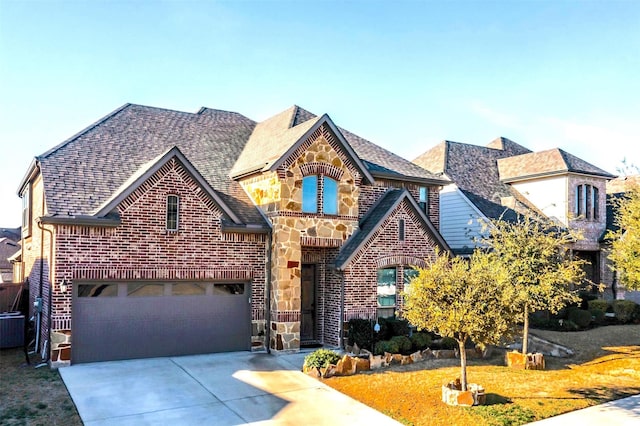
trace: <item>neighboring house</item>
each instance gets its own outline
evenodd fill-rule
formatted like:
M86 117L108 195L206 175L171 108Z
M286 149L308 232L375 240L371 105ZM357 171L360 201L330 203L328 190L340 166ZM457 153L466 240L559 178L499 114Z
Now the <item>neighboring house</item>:
M23 200L23 247L21 257L32 300L41 301L39 347L51 342L51 361L58 365L89 361L269 348L273 351L296 351L307 344L341 345L344 322L354 317L373 318L403 309L399 295L407 278L438 250L450 250L439 232L439 189L450 182L339 127L326 115L316 116L296 106L260 123L233 112L203 108L195 114L127 104L34 160L17 190Z
M449 141L443 142L415 159L415 163L451 181L443 190L440 197L441 233L454 252L462 255L470 253L477 244L477 238L482 235L482 223L494 219L514 220L518 214L527 214L545 217L565 227L579 231L583 238L573 244L574 253L590 262L586 268L587 278L596 283L600 283L606 270L606 255L600 247L607 223L606 194L606 183L615 176L560 149L533 152L502 136L485 147ZM609 288L612 282L606 282Z
M5 237L0 237L0 283L9 283L14 282L14 272L11 260L16 253L21 249L17 238L13 239Z
M631 185L640 186L640 175L633 175L629 176L622 176L618 178L610 180L607 184L607 230L616 231L619 229L615 219L617 212L617 208L616 201L623 197ZM630 291L625 289L619 282L619 274L613 267L612 262L607 261L607 267L603 272L603 281L612 283L611 298L631 300L640 304L640 291ZM609 251L608 241L603 239L605 251L608 255Z

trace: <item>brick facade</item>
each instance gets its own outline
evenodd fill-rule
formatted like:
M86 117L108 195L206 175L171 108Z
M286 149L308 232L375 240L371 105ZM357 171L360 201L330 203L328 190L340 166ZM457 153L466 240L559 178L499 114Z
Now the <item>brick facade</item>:
M402 273L404 267L424 264L425 258L432 257L439 243L425 226L412 204L404 199L370 237L343 272L335 269L335 262L345 244L359 229L360 221L377 201L392 189L406 189L417 202L421 185L413 182L381 178L374 182L363 164L325 122L303 140L298 141L272 171L259 171L237 178L246 200L259 208L271 227L270 233L248 232L256 223L247 223L246 233L237 231L244 225L226 227L234 214L218 205L201 184L181 152L154 167L155 172L134 188L127 189L116 207L120 222L106 221L99 225L75 224L53 219L44 232L34 225L31 237L25 240L22 259L30 281L32 302L40 287L40 258L45 259L42 274L44 305L42 340L52 339L51 359L59 366L69 362L75 286L80 282L184 282L202 281L250 283L252 335L252 349L268 347L275 351L298 351L301 345L302 294L301 277L304 265L314 265L315 319L311 340L333 346L341 345L342 322L352 317L375 317L377 313L377 268L398 267L398 293L403 290ZM317 175L317 212L302 211L303 178ZM427 215L437 230L439 223L439 187L430 185ZM45 216L42 183L38 177L33 183L32 214L34 218ZM166 230L167 199L169 195L178 197L178 230ZM324 177L330 178L335 185L336 210L323 211ZM92 212L82 216L89 217L120 195L117 191ZM401 218L405 224L405 241L399 241L398 222ZM403 306L398 296L398 309Z
M52 313L53 331L70 332L72 316L71 307L74 280L114 281L156 280L187 281L242 281L251 283L253 343L256 348L263 347L265 308L265 262L267 239L266 235L222 233L221 228L222 214L209 199L204 198L196 182L187 175L179 162L172 160L122 202L118 208L122 225L110 228L59 225L56 234L56 288ZM179 231L167 231L165 225L166 197L171 194L179 195L180 201ZM59 292L59 284L64 277L69 284L65 293Z

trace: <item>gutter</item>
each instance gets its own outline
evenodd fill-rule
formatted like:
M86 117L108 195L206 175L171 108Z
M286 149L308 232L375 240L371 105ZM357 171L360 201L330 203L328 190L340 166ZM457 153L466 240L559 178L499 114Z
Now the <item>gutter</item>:
M339 329L339 346L341 350L344 350L344 313L345 307L344 309L345 301L345 279L344 270L340 270L341 280L340 308Z
M44 259L44 232L46 231L50 234L49 271L49 278L50 286L47 317L48 321L48 332L50 336L51 330L52 302L53 296L53 279L52 275L53 255L53 232L50 230L43 227L42 217L35 220L36 224L41 231L40 254L39 289L39 305L37 314L39 318L37 329L42 327L42 320L41 320L43 305L43 281ZM43 357L41 353L42 363L36 366L36 368L47 364L50 358L50 352L48 349ZM41 331L36 329L36 352L40 351L39 346L39 342ZM50 339L46 339L42 349L45 350ZM44 209L44 196L43 198L43 211Z
M415 177L394 173L388 172L388 173L377 171L375 171L370 173L373 177L386 179L404 182L408 182L428 185L432 185L443 186L454 183L450 181L445 179L434 179Z
M43 216L38 219L42 224L61 225L80 225L102 227L118 227L121 223L121 218L115 215L102 217L88 216L80 215L82 216L70 216L66 217L56 216Z
M258 224L236 225L235 224L229 225L222 224L220 229L224 232L231 233L242 233L265 234L270 234L271 230L267 227Z
M267 247L266 253L267 255L267 270L265 276L265 305L266 303L265 312L265 343L266 351L269 355L271 352L270 344L271 328L271 295L272 273L272 232L268 230Z

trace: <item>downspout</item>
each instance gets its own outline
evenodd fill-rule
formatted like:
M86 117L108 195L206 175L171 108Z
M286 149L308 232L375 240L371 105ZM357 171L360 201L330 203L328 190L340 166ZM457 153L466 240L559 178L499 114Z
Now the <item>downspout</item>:
M272 231L269 229L267 240L267 270L265 276L265 293L266 301L265 324L265 344L267 353L271 353L270 343L271 329L270 321L271 317L271 295L272 273Z
M44 245L44 231L48 232L50 235L50 245L49 262L51 263L49 269L49 274L50 288L48 306L48 318L49 335L51 332L52 304L53 300L53 279L52 275L53 253L53 232L50 230L43 227L39 217L36 221L37 226L41 229L41 247L40 284L39 293L40 302L42 305L43 290L43 273L44 259L43 255ZM50 356L50 351L46 350L46 357L42 357L43 363L48 363ZM44 196L43 198L43 213L44 211ZM39 310L41 316L42 306L41 306ZM38 331L36 338L39 337L40 332ZM40 318L40 327L42 322ZM49 342L48 338L45 342ZM43 350L47 348L44 346Z
M341 283L340 306L339 329L339 346L341 350L344 350L344 315L345 307L344 309L345 301L345 277L344 270L340 271L341 279Z

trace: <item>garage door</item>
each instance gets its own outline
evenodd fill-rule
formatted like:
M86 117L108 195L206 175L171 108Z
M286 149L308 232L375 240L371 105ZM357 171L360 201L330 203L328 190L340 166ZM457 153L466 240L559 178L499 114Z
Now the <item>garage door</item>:
M138 282L114 283L80 282L74 286L72 333L72 363L194 354L246 350L250 350L251 317L250 304L250 285L246 283L176 282Z

